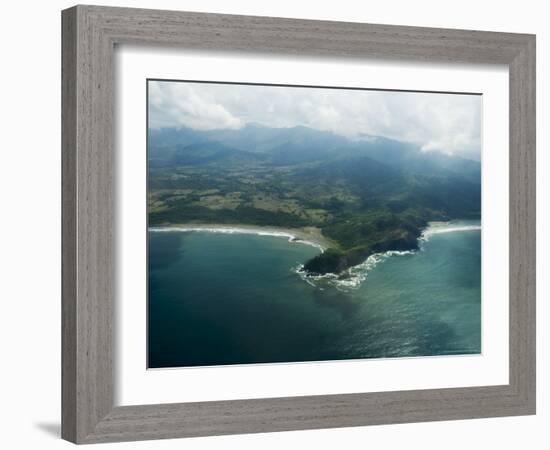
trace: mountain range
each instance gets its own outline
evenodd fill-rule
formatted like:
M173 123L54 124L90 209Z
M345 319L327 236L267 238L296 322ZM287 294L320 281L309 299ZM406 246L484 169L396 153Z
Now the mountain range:
M257 124L249 124L241 129L197 130L186 128L148 129L148 211L150 224L211 223L264 225L290 227L317 227L333 244L327 251L305 264L305 270L314 273L333 272L343 274L350 266L360 263L371 254L380 251L416 248L418 237L428 221L473 218L479 218L481 211L481 162L435 151L423 151L418 145L378 136L364 136L359 139L352 139L326 131L300 126L289 128L272 128Z

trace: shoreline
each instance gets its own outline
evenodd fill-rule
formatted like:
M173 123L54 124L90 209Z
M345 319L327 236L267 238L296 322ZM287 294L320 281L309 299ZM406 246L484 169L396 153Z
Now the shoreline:
M286 237L292 242L307 244L312 245L318 248L323 252L329 248L337 247L337 244L323 235L320 229L315 227L291 228L280 227L237 224L217 224L195 223L182 223L180 224L172 224L149 226L148 231L158 232L167 231L198 231L227 233L244 234L250 234Z
M421 227L417 227L416 232L408 231L393 239L379 241L372 245L345 251L330 248L325 252L312 258L304 264L303 270L309 275L318 276L329 274L344 276L352 268L362 265L373 256L391 253L397 254L417 251L422 248L423 243L427 241L432 235L451 232L481 230L481 223L477 224L471 223L476 221L455 220L446 221L428 221Z
M285 227L251 225L243 224L219 224L197 223L179 223L150 226L147 231L158 232L190 232L194 231L199 232L223 233L230 234L247 234L264 236L283 237L287 238L289 242L300 243L315 247L322 252L308 262L325 257L335 249L339 249L339 244L323 235L320 229L316 227L291 228ZM314 270L305 269L309 276L314 277L332 275L339 277L344 273L366 264L372 256L379 257L388 254L406 254L417 251L432 235L449 232L481 230L481 224L468 223L477 221L450 220L452 221L430 221L421 230L415 241L415 245L378 251L372 251L365 254L357 261L347 261L346 267L338 271L326 271L318 272Z
M454 232L477 231L482 231L481 220L452 220L450 221L436 221L428 222L427 226L423 230L419 238L420 241L426 241L433 235L444 233Z

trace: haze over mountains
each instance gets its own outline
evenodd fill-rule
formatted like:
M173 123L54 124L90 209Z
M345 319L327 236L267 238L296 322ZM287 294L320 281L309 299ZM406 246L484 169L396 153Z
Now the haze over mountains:
M480 162L435 151L422 151L418 145L376 136L351 139L329 132L301 126L286 128L272 128L256 124L249 124L239 129L197 130L182 127L149 129L148 142L149 186L149 223L156 224L193 222L210 223L236 223L294 227L315 226L335 242L335 259L326 266L311 269L316 272L341 271L374 251L413 247L421 229L428 220L479 218L481 210L481 169Z
M376 136L367 136L358 140L351 140L328 131L322 131L303 126L288 128L272 128L252 123L240 129L211 130L203 131L183 127L149 129L149 164L155 167L185 163L188 159L193 164L242 160L260 160L280 165L354 158L367 157L396 168L406 168L422 172L437 170L442 170L466 176L473 175L479 181L480 165L477 161L436 151L422 151L419 146L413 144Z

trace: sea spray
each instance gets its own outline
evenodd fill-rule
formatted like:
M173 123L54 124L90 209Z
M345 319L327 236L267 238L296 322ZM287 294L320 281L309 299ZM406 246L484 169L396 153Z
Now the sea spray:
M391 250L386 252L371 254L363 263L350 267L340 274L330 273L319 275L310 274L305 271L303 265L298 266L294 270L300 277L304 281L313 286L317 287L323 283L327 283L342 291L354 290L358 289L367 278L369 273L380 263L393 256L413 255L418 250L411 250L401 251ZM434 235L453 232L481 231L481 227L480 223L459 222L450 221L448 222L429 222L427 227L423 231L418 239L419 245L419 251L423 251L425 243Z
M327 282L315 282L318 286L314 288L289 270L320 252L314 247L290 244L286 238L207 233L150 233L148 308L149 367L171 367L348 359L380 358L479 353L481 347L480 232L434 235L424 250L411 255L388 257L369 273L359 289L336 288Z
M362 263L347 269L342 274L328 273L321 275L315 275L305 272L303 263L292 269L303 280L312 286L322 289L322 285L326 283L333 286L340 291L357 290L367 278L369 273L380 263L393 256L413 255L417 250L407 250L403 251L391 250L385 252L372 254ZM298 243L315 247L323 253L326 249L318 243L299 237L295 234L285 231L239 227L207 226L172 226L168 227L150 227L149 232L199 232L229 234L243 234L263 236L282 237L287 239L291 243ZM480 231L482 226L478 223L456 222L430 222L418 239L420 252L424 250L424 244L434 235L453 232Z
M426 241L433 235L437 234L453 232L472 231L477 231L481 230L481 225L477 224L473 224L450 222L431 222L421 235L419 239L421 241Z
M380 263L392 256L412 255L416 252L414 250L406 251L392 251L372 254L362 263L358 265L350 267L340 274L328 273L321 275L316 275L308 274L304 269L303 264L298 266L294 270L302 279L312 286L317 287L324 282L335 287L337 289L345 292L349 290L355 290L359 288L362 283L366 280L370 271Z
M250 228L228 227L205 227L199 226L195 227L191 226L172 226L168 227L150 227L149 232L202 232L228 234L245 234L262 236L283 237L288 239L288 242L308 245L317 248L322 252L326 249L318 243L304 239L289 232L265 229L267 230Z

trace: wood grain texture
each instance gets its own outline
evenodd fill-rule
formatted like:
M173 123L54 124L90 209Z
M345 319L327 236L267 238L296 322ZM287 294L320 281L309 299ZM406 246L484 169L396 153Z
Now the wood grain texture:
M535 69L535 41L533 38L520 52L509 65L510 79L510 159L509 190L510 202L509 241L510 261L509 265L510 317L510 385L514 387L530 410L535 413L536 371L536 312L536 191L536 120Z
M76 304L76 163L76 76L75 72L76 64L76 32L75 9L63 13L62 22L62 163L62 313L62 434L64 438L72 441L76 441L76 331L77 327Z
M67 51L63 57L63 111L63 162L64 183L63 188L63 223L68 225L63 228L63 287L63 347L63 389L64 395L62 434L64 438L79 442L92 433L98 422L113 409L112 353L113 265L112 243L113 217L112 87L111 74L112 45L107 42L104 35L90 27L91 19L82 8L73 8L65 13L63 19L63 40Z
M71 442L84 443L291 430L528 414L535 413L535 39L532 35L272 18L86 6L77 6L63 12L62 102L63 106L62 150L63 196L63 264L62 299L63 393L62 436ZM510 74L510 384L499 386L377 393L369 393L194 403L113 407L112 347L114 295L113 229L114 215L113 51L115 44L145 44L203 50L233 51L333 58L385 58L411 61L507 64Z

